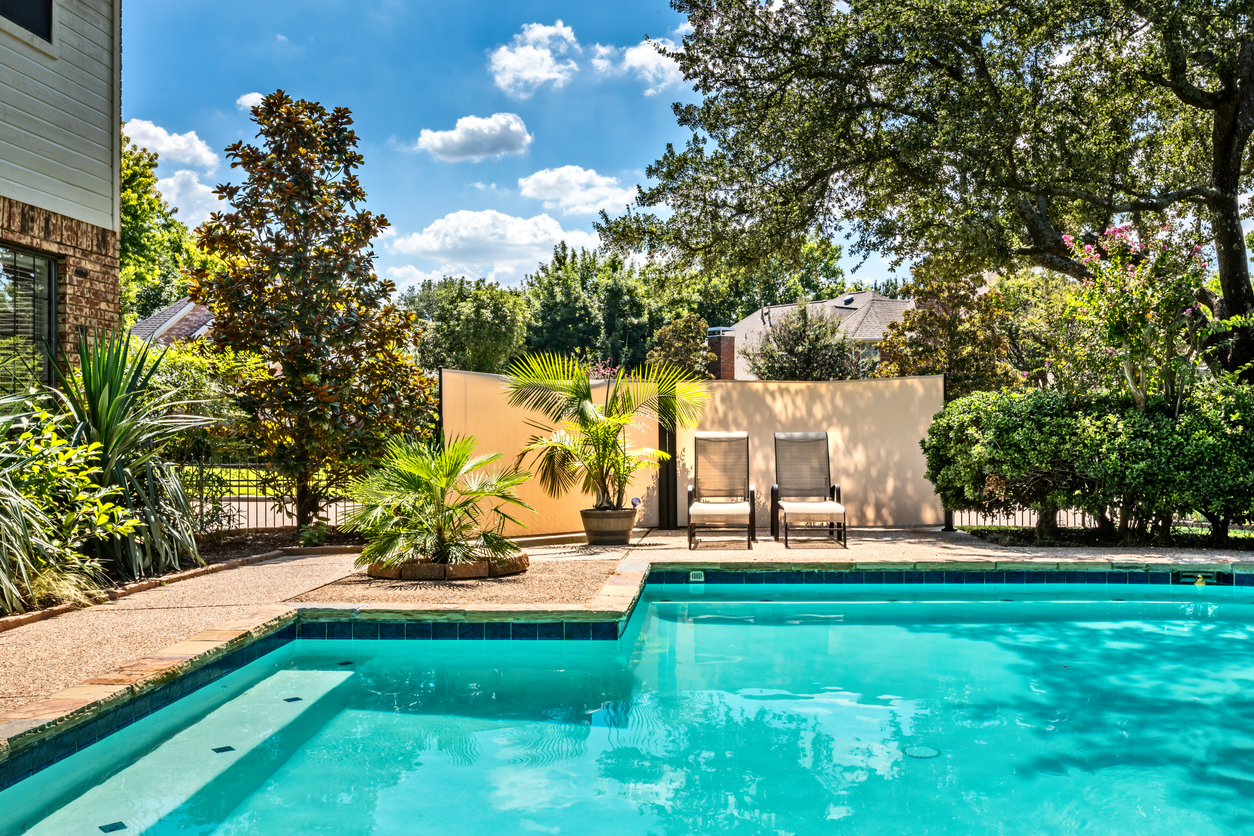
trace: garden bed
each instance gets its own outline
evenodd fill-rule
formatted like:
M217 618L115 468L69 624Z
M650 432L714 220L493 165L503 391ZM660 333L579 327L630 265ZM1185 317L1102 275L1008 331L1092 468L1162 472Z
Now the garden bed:
M294 548L302 546L298 533L294 528L270 531L247 532L230 535L222 544L206 542L199 545L201 557L206 564L213 564L285 548ZM365 542L360 535L330 530L322 546L363 546Z
M521 574L476 580L436 581L413 581L378 579L359 572L291 599L295 603L353 603L461 604L470 603L518 604L586 603L596 596L617 565L615 560L564 560L532 562L528 571Z
M1134 538L1103 534L1094 528L1060 528L1054 537L1045 539L1039 538L1034 528L987 526L962 526L962 530L986 542L1000 546L1073 548L1078 547L1114 547L1151 546L1166 548L1213 549L1225 551L1254 551L1254 532L1234 531L1222 546L1212 542L1208 531L1200 530L1188 531L1174 530L1167 540L1158 539L1139 541Z

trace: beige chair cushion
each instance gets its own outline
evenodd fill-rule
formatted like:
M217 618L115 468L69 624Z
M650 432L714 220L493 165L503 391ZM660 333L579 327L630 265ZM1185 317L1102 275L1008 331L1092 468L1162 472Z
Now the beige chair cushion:
M845 512L845 507L841 503L830 501L809 502L805 501L780 501L778 505L789 523L824 522L842 522Z
M694 523L700 524L704 523L722 525L749 525L750 504L746 502L696 502L689 507L689 519Z

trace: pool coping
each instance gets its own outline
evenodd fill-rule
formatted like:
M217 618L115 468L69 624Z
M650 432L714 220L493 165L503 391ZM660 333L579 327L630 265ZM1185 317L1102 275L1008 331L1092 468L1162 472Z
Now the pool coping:
M709 558L696 554L676 559L627 554L590 603L582 604L275 604L260 606L238 618L0 716L0 791L295 639L412 640L483 640L494 639L581 641L618 640L648 584L689 584L688 572L703 571L705 585L756 583L889 584L914 583L946 584L995 583L1080 583L1165 585L1207 572L1209 582L1227 586L1254 587L1254 562L1179 563L1167 559L1059 561L1035 558L1016 560L961 560L861 561L847 559ZM254 563L268 555L243 559Z

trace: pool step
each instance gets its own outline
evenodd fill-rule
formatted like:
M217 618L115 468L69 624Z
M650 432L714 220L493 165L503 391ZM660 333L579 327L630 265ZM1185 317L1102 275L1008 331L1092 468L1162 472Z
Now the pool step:
M181 731L117 773L94 786L26 831L32 836L61 836L72 833L90 833L122 823L126 831L147 834L200 832L199 823L221 821L232 806L249 793L343 706L329 696L354 675L350 669L329 671L280 670ZM73 758L93 758L93 747L77 753Z

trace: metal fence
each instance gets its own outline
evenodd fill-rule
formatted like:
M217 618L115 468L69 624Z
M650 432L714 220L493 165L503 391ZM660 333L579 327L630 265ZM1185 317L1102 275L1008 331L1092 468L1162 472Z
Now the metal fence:
M1036 525L1038 515L1034 511L1024 510L1012 513L998 513L988 514L976 511L954 511L954 526L959 527L995 527L1031 528ZM1098 528L1097 518L1079 511L1065 510L1058 513L1058 527L1063 528ZM1206 531L1210 529L1210 524L1205 518L1198 516L1176 517L1172 523L1173 529L1195 529ZM1231 531L1254 530L1254 525L1231 525Z
M954 526L1033 528L1036 524L1038 517L1036 511L1022 510L1011 513L995 513L989 514L976 511L955 511L954 516ZM1080 511L1066 510L1058 512L1058 525L1062 528L1097 528L1097 519Z
M279 479L269 478L274 472L270 465L255 463L189 463L180 467L186 492L199 521L201 530L206 533L228 530L276 529L295 526L294 503L289 490L284 490ZM334 500L324 510L324 516L332 526L338 525L355 506L345 500Z

